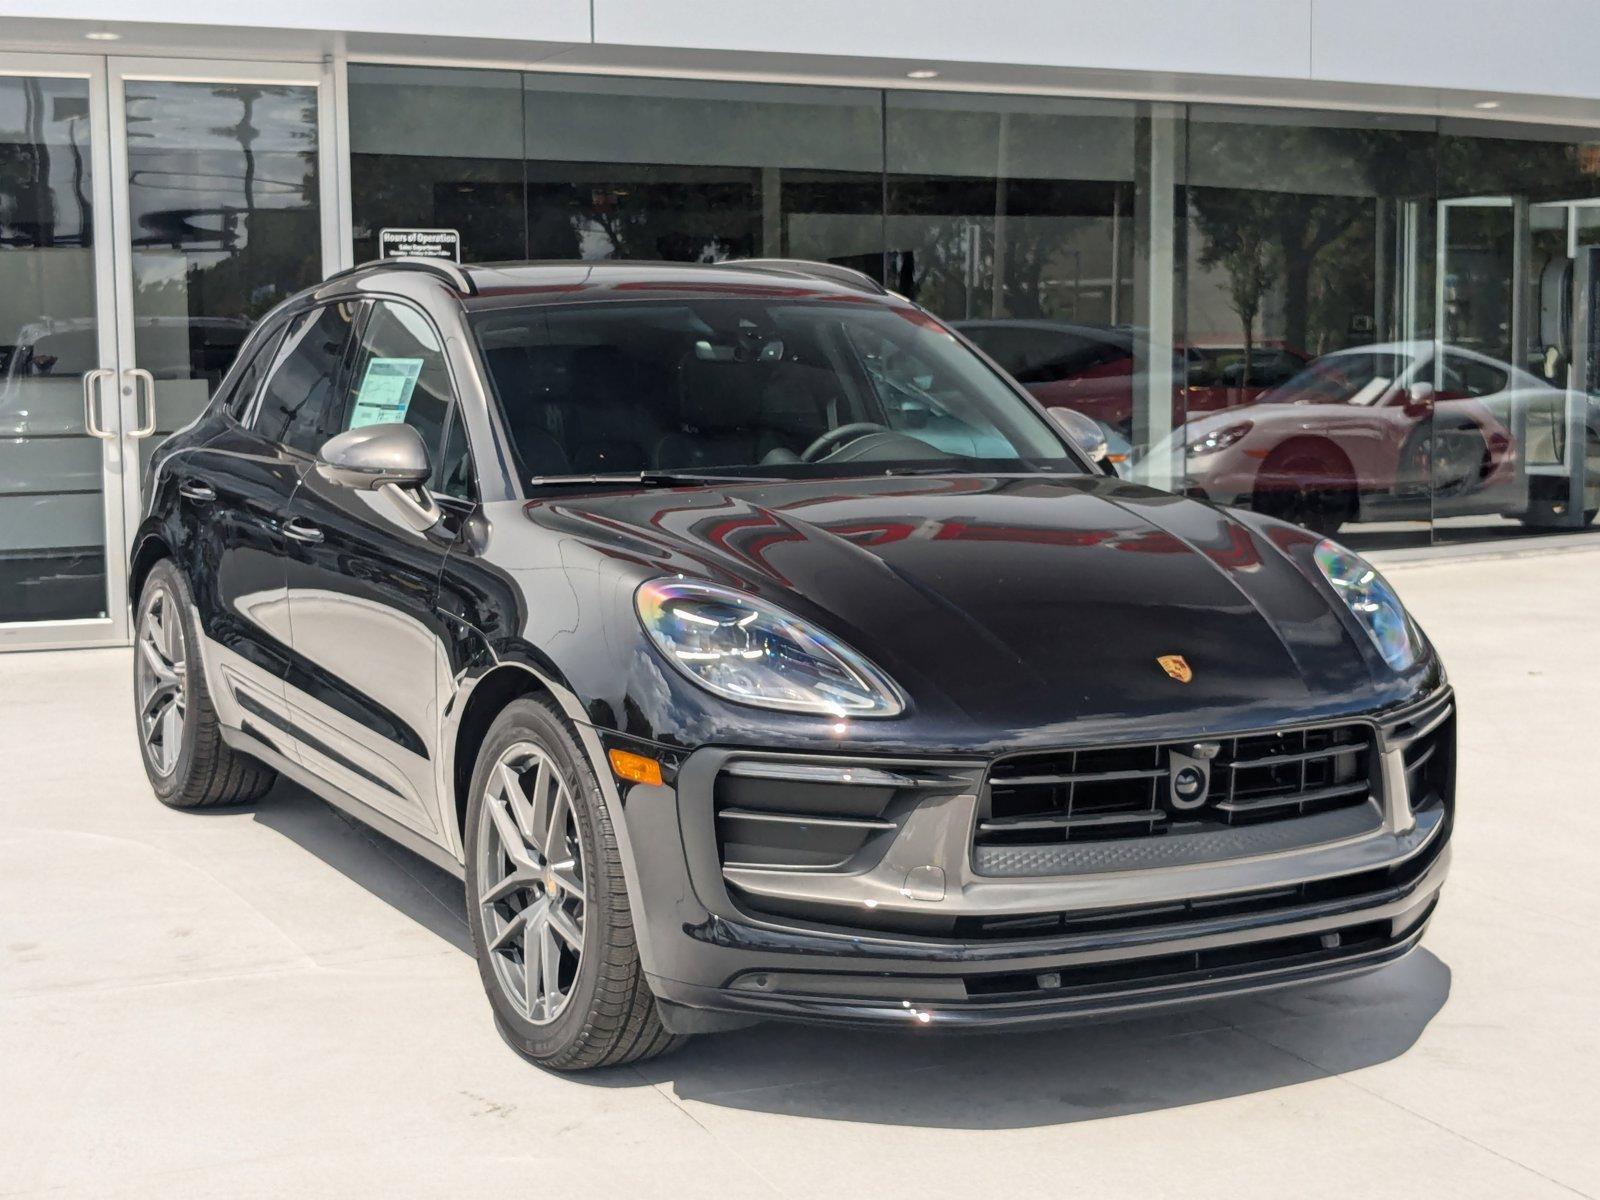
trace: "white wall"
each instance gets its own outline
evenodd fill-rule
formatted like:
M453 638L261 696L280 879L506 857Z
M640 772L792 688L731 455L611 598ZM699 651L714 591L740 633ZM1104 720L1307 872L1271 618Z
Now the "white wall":
M865 0L807 0L799 4L747 3L742 0L595 0L595 32L597 42L832 55L871 55L901 58L1226 74L1269 74L1304 77L1309 68L1310 0Z
M53 18L59 21L130 22L426 36L432 53L447 55L470 39L506 44L544 42L543 58L565 47L639 47L625 60L644 66L691 52L833 57L1142 72L1150 79L1183 75L1358 84L1600 99L1594 47L1600 46L1600 0L801 0L471 0L454 4L417 0L0 0L0 49L6 17Z
M583 42L590 41L590 0L463 0L457 3L442 3L438 0L136 0L0 0L0 16L65 19L110 22L120 21L265 28L318 29L466 37ZM0 25L0 44L5 37Z

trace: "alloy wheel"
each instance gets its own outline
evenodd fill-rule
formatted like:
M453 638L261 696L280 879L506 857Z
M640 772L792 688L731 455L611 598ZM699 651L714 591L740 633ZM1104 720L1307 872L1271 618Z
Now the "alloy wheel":
M480 808L477 836L477 873L484 944L503 994L526 1021L540 1025L555 1021L570 1001L582 961L586 909L584 863L571 790L548 753L531 742L518 742L501 753L490 773Z
M161 777L172 774L181 753L187 701L187 678L181 615L173 596L164 588L155 588L146 602L140 617L136 645L136 691L139 731L150 762Z

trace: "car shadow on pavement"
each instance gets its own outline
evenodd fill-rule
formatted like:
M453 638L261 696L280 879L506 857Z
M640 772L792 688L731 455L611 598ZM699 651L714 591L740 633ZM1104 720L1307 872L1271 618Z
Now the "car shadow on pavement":
M1161 1014L1007 1034L947 1034L931 1031L868 1031L772 1024L692 1040L676 1054L638 1068L653 1084L670 1087L679 1099L759 1113L929 1128L1007 1129L1064 1124L1191 1105L1271 1090L1381 1064L1406 1053L1450 995L1451 971L1424 948L1400 962L1363 977L1241 1000L1215 1002Z
M294 784L282 780L254 808L254 820L280 834L464 953L473 953L460 880Z
M1021 1128L1092 1120L1262 1092L1378 1065L1403 1055L1449 999L1452 971L1430 951L1422 948L1398 963L1354 979L1167 1012L1005 1034L950 1033L923 1029L867 1030L770 1022L732 1032L696 1037L670 1056L644 1064L567 1077L583 1086L666 1088L678 1099L759 1113L934 1128ZM472 953L460 881L295 786L285 782L256 807L254 817L467 955Z

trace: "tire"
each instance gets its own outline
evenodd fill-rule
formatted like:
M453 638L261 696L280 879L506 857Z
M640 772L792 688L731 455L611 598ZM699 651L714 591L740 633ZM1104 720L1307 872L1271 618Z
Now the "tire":
M135 729L145 771L157 798L170 808L189 809L249 802L261 798L277 780L275 771L225 744L207 688L191 593L183 574L167 559L157 563L145 580L136 611L134 654Z
M1326 536L1332 536L1348 521L1354 519L1358 510L1356 481L1341 453L1331 447L1303 444L1285 447L1273 452L1262 465L1253 491L1252 506L1258 512L1290 522Z
M466 882L469 919L480 975L502 1037L521 1055L539 1066L560 1071L577 1071L642 1061L672 1050L683 1040L665 1030L643 972L614 832L596 777L568 722L549 702L525 697L510 704L489 728L474 768L466 814Z
M1489 449L1480 430L1469 423L1436 429L1429 425L1420 426L1410 434L1402 448L1398 462L1396 490L1398 496L1431 504L1437 500L1449 500L1469 495L1477 489L1492 467Z

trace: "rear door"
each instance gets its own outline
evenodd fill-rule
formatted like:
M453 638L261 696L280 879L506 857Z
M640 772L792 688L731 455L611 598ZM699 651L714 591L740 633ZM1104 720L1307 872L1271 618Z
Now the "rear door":
M289 698L304 764L367 806L438 842L445 838L434 776L441 685L450 681L444 658L447 634L435 610L437 584L452 537L453 523L418 531L407 519L403 505L386 491L368 491L335 484L314 468L306 474L292 504L288 532L288 591L297 673L290 678ZM400 300L371 300L330 431L398 420L419 430L435 467L431 491L464 497L470 486L459 437L446 449L457 401L440 334L419 309Z
M335 390L349 341L350 311L338 305L302 311L278 323L253 344L228 397L223 431L204 446L184 454L171 465L188 543L180 549L195 595L221 716L229 724L247 727L254 735L287 753L292 751L283 679L291 667L283 533L292 495L311 460L306 450L319 442L313 427Z

